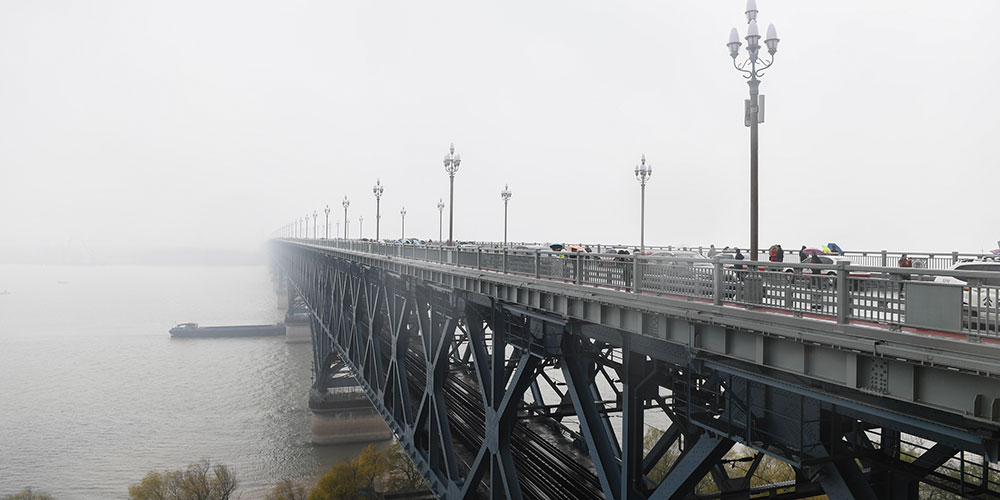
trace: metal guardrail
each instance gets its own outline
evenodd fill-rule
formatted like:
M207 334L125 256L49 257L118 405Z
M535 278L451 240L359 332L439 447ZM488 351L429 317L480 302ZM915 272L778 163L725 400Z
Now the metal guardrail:
M905 254L912 260L915 268L944 270L959 262L995 257L992 253L975 253L954 251L946 252L911 252L880 250L853 250L843 252L842 256L846 257L854 264L873 267L896 267L901 256ZM685 245L676 246L672 245L664 246L647 245L645 248L647 253L666 251L687 251L710 257L712 245L689 246ZM589 248L596 254L607 253L613 249L637 250L639 245L627 244L601 244L581 243L573 245ZM461 248L468 247L481 247L485 249L501 249L501 244L496 242L470 241L457 246ZM511 242L507 245L508 249L542 247L549 244L538 242ZM799 262L799 249L783 249L784 261ZM715 251L723 255L732 255L737 247L716 246ZM437 247L436 242L428 241L426 246ZM746 254L750 251L746 248L739 249Z
M1000 337L1000 285L997 272L944 270L931 268L897 268L842 261L835 265L760 261L751 266L749 261L716 257L710 260L649 255L642 256L592 253L578 253L492 248L482 246L452 247L337 239L333 240L294 240L340 249L502 273L652 295L668 296L782 312L840 323L871 323L897 329L904 327L963 334L973 341L985 336ZM936 276L949 276L965 281L965 285L933 282ZM878 259L890 256L879 252Z

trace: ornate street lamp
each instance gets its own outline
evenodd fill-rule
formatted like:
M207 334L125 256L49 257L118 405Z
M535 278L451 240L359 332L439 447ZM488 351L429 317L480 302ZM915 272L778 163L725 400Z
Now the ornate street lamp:
M401 240L403 240L404 245L405 243L405 219L406 211L404 206L400 211L402 224L401 229Z
M324 208L325 216L325 239L329 239L329 229L330 227L329 222L329 218L330 210L329 205L326 205L325 210Z
M348 229L348 209L350 202L346 194L342 203L344 210L344 238L345 240L349 238Z
M439 238L438 243L440 244L443 240L443 210L445 206L442 199L439 198L439 202L437 205L439 212Z
M450 178L450 191L449 214L449 235L448 246L454 245L453 235L454 191L454 178L459 168L461 161L460 155L455 153L454 143L451 143L449 153L444 156L444 166Z
M380 240L379 239L380 213L380 199L383 193L384 189L380 182L380 179L377 179L377 181L373 188L373 192L376 198L377 204L376 227L376 241Z
M650 178L652 173L652 166L646 163L645 155L642 155L640 164L636 165L634 170L636 179L640 182L641 190L641 205L640 228L640 254L644 253L644 222L645 188L647 182Z
M507 223L508 203L512 195L512 193L509 189L508 185L505 184L504 190L500 193L504 203L504 246L506 249L507 243Z
M313 239L317 239L317 230L318 232L317 219L318 215L316 211L314 211L313 216L313 223L314 221L313 230Z
M363 238L363 215L362 215L360 216L359 217L359 240Z
M308 212L304 218L303 217L304 223L304 228L303 237L304 239L308 239L308 222L309 216Z
M747 58L741 62L737 62L741 44L737 28L732 28L727 45L735 67L748 80L750 99L745 101L745 124L750 127L750 257L751 261L758 261L758 124L763 121L762 105L764 96L759 95L760 79L763 75L763 71L769 68L773 63L779 40L773 24L769 24L764 42L770 57L767 61L760 57L760 36L756 19L758 12L755 0L748 0L745 13L748 25L747 34L744 38L747 43Z

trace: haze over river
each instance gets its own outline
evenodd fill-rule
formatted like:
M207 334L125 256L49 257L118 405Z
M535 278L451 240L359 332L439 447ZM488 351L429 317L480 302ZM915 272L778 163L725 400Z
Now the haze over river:
M315 449L310 443L310 418L306 395L311 382L310 345L285 343L282 337L238 339L171 339L167 330L178 322L195 321L205 325L271 323L282 320L266 267L0 266L0 294L0 497L29 486L52 493L56 500L127 498L127 485L138 482L147 471L182 467L205 458L231 467L237 476L244 499L257 497L282 477L313 478L341 459L356 455L363 445Z

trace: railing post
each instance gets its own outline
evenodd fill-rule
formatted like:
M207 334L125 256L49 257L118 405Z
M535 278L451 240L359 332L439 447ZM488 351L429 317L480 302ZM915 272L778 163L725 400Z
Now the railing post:
M482 269L481 260L482 249L481 248L477 246L476 253L477 251L476 259L476 263L477 269L481 270Z
M641 289L639 284L640 280L639 269L639 261L640 255L635 255L632 260L632 293L639 293Z
M579 255L572 255L574 263L574 284L581 284L582 272L582 261Z
M503 274L507 274L507 249L505 246L502 250L502 270Z
M535 248L534 255L534 276L536 279L540 277L540 250Z
M959 254L957 251L953 251L952 254L952 264L956 264L957 263L959 258Z
M887 267L888 262L887 255L887 251L882 249L881 254L881 266L883 267Z
M850 313L849 288L850 273L849 272L849 262L839 261L837 264L837 324L847 324Z
M724 278L723 274L724 272L723 266L719 256L713 256L713 301L714 305L722 305L724 292L723 288Z
M444 265L445 261L444 248L442 244L438 246L439 258L439 263Z

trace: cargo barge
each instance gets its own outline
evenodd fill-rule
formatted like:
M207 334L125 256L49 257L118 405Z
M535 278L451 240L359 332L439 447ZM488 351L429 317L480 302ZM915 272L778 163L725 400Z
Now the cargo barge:
M248 325L226 326L201 327L196 323L182 323L169 330L172 337L185 338L206 338L229 337L250 337L281 336L285 336L285 325L281 323L270 325Z

